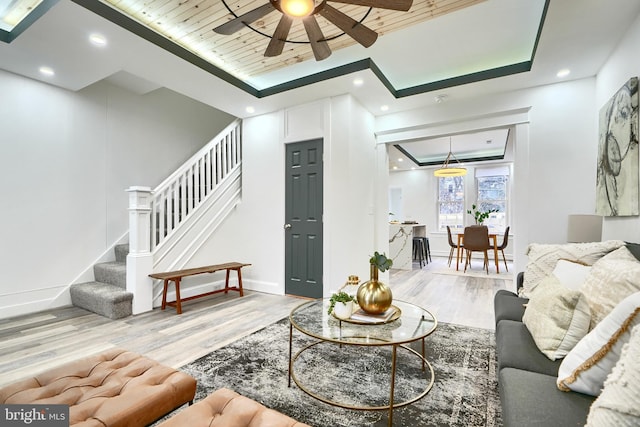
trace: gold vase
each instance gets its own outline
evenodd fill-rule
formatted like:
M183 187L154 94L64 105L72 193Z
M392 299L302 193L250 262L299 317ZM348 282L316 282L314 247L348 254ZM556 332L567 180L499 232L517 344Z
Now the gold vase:
M390 288L385 283L378 281L378 269L376 265L372 264L370 266L370 280L360 285L356 295L359 306L366 312L372 314L379 314L383 313L391 306L392 300L392 293Z

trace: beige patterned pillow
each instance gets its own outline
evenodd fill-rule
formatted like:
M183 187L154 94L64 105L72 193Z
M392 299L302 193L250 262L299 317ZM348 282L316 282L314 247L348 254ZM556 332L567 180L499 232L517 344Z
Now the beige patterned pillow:
M626 247L622 247L603 257L594 264L581 289L587 298L591 309L591 329L612 311L616 305L628 296L640 290L640 262L630 252Z
M636 426L640 425L640 405L638 401L640 394L640 326L635 326L632 331L629 342L623 347L620 359L616 364L605 382L602 392L592 405L588 415L586 427L607 427Z
M582 292L564 287L556 277L552 275L542 280L531 295L522 320L531 334L538 349L551 360L561 359L588 333L590 321L590 308Z
M625 242L620 240L611 240L603 242L581 243L553 244L530 244L527 250L528 262L525 270L523 286L520 292L522 297L529 297L530 293L542 279L550 275L553 271L559 259L564 259L576 262L580 262L586 265L592 265L599 259L610 252L624 246Z
M616 306L612 312L581 340L577 344L567 355L562 362L558 370L557 387L563 391L575 391L585 394L596 396L600 394L606 379L620 358L622 349L625 343L629 341L631 332L640 322L640 292L629 296Z

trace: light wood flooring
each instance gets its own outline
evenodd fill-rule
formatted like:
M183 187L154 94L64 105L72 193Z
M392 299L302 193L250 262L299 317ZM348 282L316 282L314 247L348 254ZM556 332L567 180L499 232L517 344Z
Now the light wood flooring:
M288 315L292 309L305 300L296 297L272 295L248 291L241 299L236 293L220 294L183 304L183 315L176 315L173 307L166 310L155 309L151 312L118 320L111 320L75 307L70 307L0 320L0 387L54 366L113 347L119 347L145 355L167 365L177 368L229 343L249 334ZM391 270L389 283L395 298L417 304L431 311L439 321L489 329L494 328L493 297L498 289L515 289L512 273L502 273L498 279L494 274L487 276L481 269L481 261L476 261L473 269L465 274L453 275L437 273L456 269L447 267L447 258L434 258L432 262L420 269L416 263L413 270Z

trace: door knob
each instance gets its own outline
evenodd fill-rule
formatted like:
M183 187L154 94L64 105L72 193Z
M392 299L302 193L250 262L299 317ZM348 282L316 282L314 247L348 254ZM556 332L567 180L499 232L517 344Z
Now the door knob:
M290 229L292 227L291 224L288 223L284 225L284 229Z

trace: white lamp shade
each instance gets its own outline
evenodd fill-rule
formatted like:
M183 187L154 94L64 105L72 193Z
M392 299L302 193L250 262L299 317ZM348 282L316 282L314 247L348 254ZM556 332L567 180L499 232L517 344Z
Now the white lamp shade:
M602 229L603 217L598 215L575 214L568 216L568 228L567 241L571 243L598 242L602 240Z

